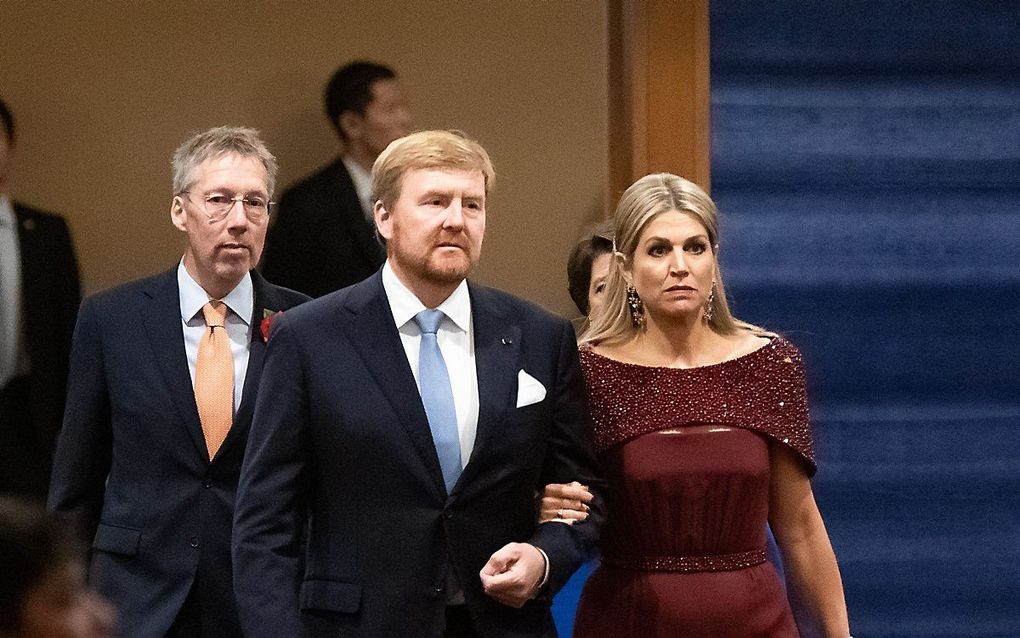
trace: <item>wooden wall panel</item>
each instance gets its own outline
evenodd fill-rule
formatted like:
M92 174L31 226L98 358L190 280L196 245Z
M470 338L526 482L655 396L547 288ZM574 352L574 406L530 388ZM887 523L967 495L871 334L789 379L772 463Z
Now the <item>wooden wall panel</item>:
M575 312L566 291L565 261L580 229L604 213L608 189L606 0L579 2L516 1L491 3L280 0L240 3L186 0L170 3L107 0L103 2L0 2L0 91L18 119L18 145L11 188L15 198L67 215L78 250L86 292L92 292L170 267L181 257L182 239L169 221L171 153L191 132L219 124L246 124L259 128L280 163L279 185L285 187L328 161L339 151L335 136L322 114L321 95L328 77L342 63L359 57L393 64L407 91L418 127L455 127L477 138L490 151L497 173L478 279L565 314Z
M610 207L624 189L638 177L653 171L669 171L695 181L707 189L710 185L709 32L708 0L613 0L608 7L609 54Z

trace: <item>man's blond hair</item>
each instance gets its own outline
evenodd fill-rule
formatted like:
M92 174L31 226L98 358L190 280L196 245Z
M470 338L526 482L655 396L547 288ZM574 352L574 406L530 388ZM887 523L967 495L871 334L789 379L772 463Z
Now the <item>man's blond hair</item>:
M484 178L486 195L491 191L495 175L491 161L486 151L478 142L455 130L427 130L414 133L391 142L375 161L372 172L373 201L381 200L384 207L391 211L400 194L403 177L408 171L426 169L441 169L475 171L481 172Z

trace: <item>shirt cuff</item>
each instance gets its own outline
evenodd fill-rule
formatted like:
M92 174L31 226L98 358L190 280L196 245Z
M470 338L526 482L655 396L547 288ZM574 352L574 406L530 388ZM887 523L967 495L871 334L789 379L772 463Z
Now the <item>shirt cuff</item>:
M543 577L538 586L539 590L544 587L548 583L550 572L550 563L549 558L545 551L540 548L536 546L536 548L541 554L544 560L545 565L544 568L544 573Z

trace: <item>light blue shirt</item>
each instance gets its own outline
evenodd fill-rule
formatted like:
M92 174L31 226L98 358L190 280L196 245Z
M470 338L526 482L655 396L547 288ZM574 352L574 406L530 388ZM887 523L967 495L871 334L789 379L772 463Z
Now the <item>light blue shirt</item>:
M22 321L22 309L20 248L16 217L10 199L4 194L0 194L0 388L4 387L11 379L21 373L27 373L27 361L21 347L23 330Z
M235 415L241 401L249 355L251 336L250 320L254 311L254 297L253 284L250 273L246 273L240 282L222 300L229 309L225 322L233 357L234 375L234 409ZM208 293L192 278L181 261L177 271L183 332L187 357L192 384L194 386L198 350L201 339L206 330L206 325L202 309L205 304L212 300Z

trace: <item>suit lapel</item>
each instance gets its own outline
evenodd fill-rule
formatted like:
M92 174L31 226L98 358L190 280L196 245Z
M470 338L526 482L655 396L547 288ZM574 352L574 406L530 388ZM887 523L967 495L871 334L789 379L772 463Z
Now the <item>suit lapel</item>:
M225 452L240 442L245 441L250 428L258 392L266 345L261 330L261 325L265 310L276 312L284 309L281 303L267 283L256 271L251 271L254 294L253 314L249 323L251 330L248 359L241 401L235 416L233 424L215 458L223 456Z
M348 322L349 338L378 386L384 394L410 438L439 494L445 494L445 486L439 461L421 399L386 298L382 284L381 273L378 272L352 290L346 305L347 310L358 315L355 320Z
M519 324L504 305L486 289L469 284L472 305L474 349L479 398L479 411L475 442L470 459L453 492L461 491L463 485L470 485L471 478L484 464L484 458L488 449L498 441L497 433L508 411L515 407L515 389L517 385L517 375L520 368L521 329Z
M177 282L177 266L168 272L153 279L150 287L146 289L141 311L144 326L170 394L170 399L178 413L182 423L203 459L208 459L208 453L195 401L183 336L179 292Z

